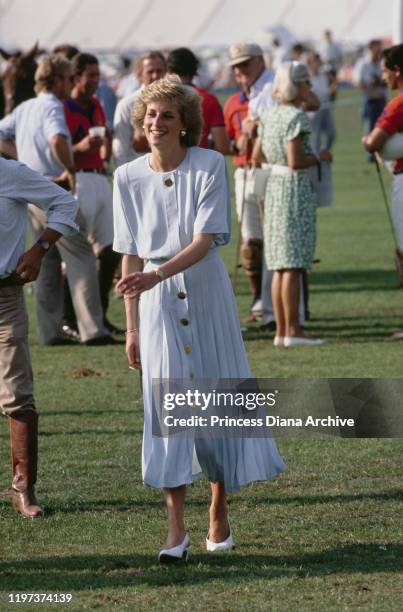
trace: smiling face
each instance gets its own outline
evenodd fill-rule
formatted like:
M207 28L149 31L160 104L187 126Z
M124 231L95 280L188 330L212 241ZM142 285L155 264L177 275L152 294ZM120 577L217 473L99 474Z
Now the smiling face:
M77 92L84 96L88 97L92 97L95 93L98 87L100 79L100 70L98 64L87 64L84 69L80 75L76 75L75 80L75 88Z
M163 148L176 147L180 144L180 133L184 128L177 106L173 102L167 101L157 101L148 103L144 121L144 133L151 147Z

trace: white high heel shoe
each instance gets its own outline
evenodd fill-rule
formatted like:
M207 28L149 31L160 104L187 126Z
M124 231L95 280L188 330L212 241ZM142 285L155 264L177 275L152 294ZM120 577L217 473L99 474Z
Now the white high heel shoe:
M189 537L188 532L185 532L184 538L180 545L170 548L161 550L159 554L159 563L168 563L182 561L187 561L190 555L190 541Z
M234 543L229 516L228 518L229 536L222 542L216 543L218 542L212 542L209 538L209 533L206 538L206 548L208 552L221 552L225 551L230 550L234 547Z
M273 345L276 347L283 347L284 345L284 337L280 336L275 336L273 341Z

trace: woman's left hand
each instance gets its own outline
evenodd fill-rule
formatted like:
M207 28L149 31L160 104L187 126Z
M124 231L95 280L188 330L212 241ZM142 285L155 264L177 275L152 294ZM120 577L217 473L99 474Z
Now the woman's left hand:
M160 279L155 272L134 272L122 278L117 284L117 289L127 297L135 297L144 292L154 287L160 280Z

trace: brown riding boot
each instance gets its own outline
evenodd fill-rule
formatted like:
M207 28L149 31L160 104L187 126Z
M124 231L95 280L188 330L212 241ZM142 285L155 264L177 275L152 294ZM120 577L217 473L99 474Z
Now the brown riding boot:
M399 286L403 288L403 252L397 249L396 248L395 257L395 263L399 278Z
M31 411L9 417L12 468L13 478L12 482L13 502L13 508L23 516L29 518L36 518L42 516L45 511L38 505L34 491L34 486L36 482L37 470L38 440L38 416L35 412Z

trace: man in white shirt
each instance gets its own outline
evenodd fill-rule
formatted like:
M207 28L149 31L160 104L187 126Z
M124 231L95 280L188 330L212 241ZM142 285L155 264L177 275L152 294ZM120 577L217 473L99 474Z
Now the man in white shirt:
M112 149L117 167L138 157L148 150L146 141L142 133L136 133L133 127L132 114L134 105L144 87L165 76L166 70L166 62L164 57L160 51L150 51L139 56L136 60L138 78L141 84L141 87L118 102L115 112L113 129L114 133L112 144Z
M37 97L21 104L10 114L0 121L0 150L15 157L50 180L63 183L66 187L75 190L75 171L69 132L65 118L62 100L70 94L72 83L72 74L70 62L58 54L43 59L35 75ZM60 344L63 340L62 323L64 308L64 295L61 271L61 259L66 263L66 272L78 321L81 340L87 344L104 344L114 342L104 327L96 266L96 260L83 227L77 236L62 238L46 259L35 286L36 309L40 342L45 345ZM37 237L43 230L45 220L42 211L32 208L30 215L34 233Z
M13 480L12 478L13 508L26 517L35 518L42 515L43 511L36 501L34 490L37 472L38 420L33 393L33 380L28 341L28 325L22 284L36 280L44 257L55 242L62 236L71 236L79 230L74 221L78 207L74 198L67 192L21 163L0 158L0 375L0 409L9 418ZM24 254L25 246L29 201L46 213L47 224L36 243Z
M271 302L270 286L272 274L266 269L263 256L262 208L253 190L253 180L248 180L248 170L252 165L252 149L257 136L257 128L260 116L273 103L271 93L274 73L266 68L262 50L257 44L240 44L230 47L229 64L232 68L237 82L241 89L240 93L235 94L228 99L224 107L224 116L228 136L234 143L235 163L238 167L235 173L235 192L238 221L242 220L241 233L242 237L241 260L247 275L253 300L248 321L254 321L265 310L263 323L271 329L275 327L273 310Z

